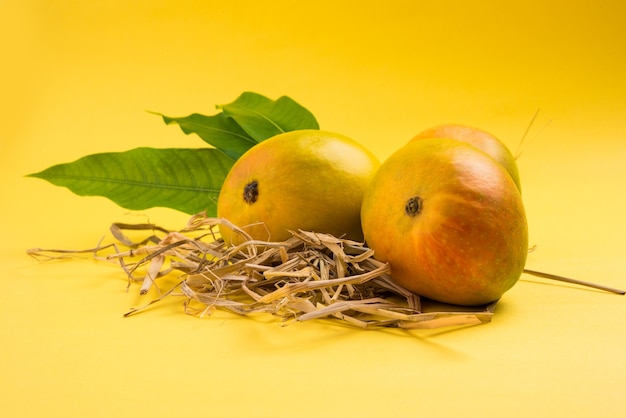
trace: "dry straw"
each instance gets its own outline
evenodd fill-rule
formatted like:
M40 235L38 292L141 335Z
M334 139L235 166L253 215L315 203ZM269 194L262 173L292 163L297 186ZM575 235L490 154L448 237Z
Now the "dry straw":
M282 325L319 318L334 318L360 328L388 327L411 328L430 328L479 324L491 321L496 303L474 308L466 308L444 305L436 305L396 285L389 277L389 265L374 259L372 250L360 243L325 234L305 231L292 231L292 237L284 242L255 241L244 230L223 219L198 214L192 217L182 231L170 231L151 224L126 224L116 223L111 226L112 235L119 242L80 251L32 249L27 252L37 259L63 258L78 253L93 253L96 258L117 262L127 274L130 283L140 282L140 294L146 294L153 288L158 291L159 296L143 306L130 310L125 316L130 316L166 297L178 295L185 298L185 312L202 316L209 315L216 309L223 309L243 315L271 314L279 318ZM242 240L240 245L225 245L218 232L220 226L232 229ZM174 285L164 290L157 287L162 276L179 277ZM150 235L138 241L131 240L128 236L132 230L149 231ZM104 256L100 254L107 249L113 249L114 253ZM119 251L119 244L127 247L128 251Z

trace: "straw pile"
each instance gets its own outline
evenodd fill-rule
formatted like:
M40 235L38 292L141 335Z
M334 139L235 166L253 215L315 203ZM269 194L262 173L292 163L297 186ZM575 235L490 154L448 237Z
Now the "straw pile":
M438 306L396 285L390 278L389 265L376 260L372 250L361 243L310 231L292 231L292 237L284 242L255 241L242 229L223 219L198 214L192 217L182 231L170 231L152 224L112 224L110 230L117 242L82 251L32 249L27 252L38 260L65 257L75 253L93 253L96 258L117 262L127 274L130 283L141 283L139 293L146 294L153 288L157 289L160 296L141 307L131 309L125 316L130 316L166 297L179 296L185 298L185 312L204 316L209 315L216 309L225 309L242 315L269 314L279 317L281 325L318 318L333 318L361 328L385 327L424 328L480 324L491 321L496 303L474 309L449 306ZM219 236L219 225L232 229L241 239L241 245L226 245ZM136 243L127 236L131 230L148 230L151 234ZM165 276L178 278L176 284L165 290L158 287L159 279ZM114 253L102 257L103 250L112 248ZM119 244L127 247L128 251L119 251Z

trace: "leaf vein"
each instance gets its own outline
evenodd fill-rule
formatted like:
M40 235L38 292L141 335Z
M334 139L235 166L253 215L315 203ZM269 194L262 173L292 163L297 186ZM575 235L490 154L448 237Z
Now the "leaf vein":
M79 181L85 181L97 183L103 183L122 184L150 188L192 191L207 192L219 192L219 189L213 188L212 187L190 186L178 184L169 184L157 183L146 181L141 181L125 179L104 178L96 177L89 177L83 176L54 174L47 177L50 179L65 179Z

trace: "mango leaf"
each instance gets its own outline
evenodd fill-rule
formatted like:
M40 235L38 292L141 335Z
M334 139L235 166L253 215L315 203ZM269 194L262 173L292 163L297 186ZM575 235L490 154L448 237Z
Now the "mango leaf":
M169 207L191 215L206 210L208 216L215 216L217 199L222 183L235 160L214 148L184 149L177 148L159 149L143 147L124 152L92 154L70 163L56 165L28 176L43 179L55 185L66 187L76 194L83 196L105 196L120 206L132 210L141 210L153 207Z
M66 187L76 194L83 196L104 196L126 209L139 210L160 206L171 208L191 214L206 210L208 216L215 216L217 198L224 180L235 160L254 145L279 133L302 129L320 129L316 119L309 111L285 95L274 101L256 93L245 92L231 104L215 106L223 111L211 117L195 113L185 117L170 117L159 114L166 124L177 124L185 134L196 134L214 148L190 149L173 148L169 149L140 148L122 153L107 153L90 155L70 163L56 165L38 173L28 175L49 181L53 184Z
M277 134L289 131L304 129L319 129L318 123L312 113L287 96L283 96L274 101L264 96L250 92L244 92L233 103L217 106L225 115L231 117L251 137L258 142L265 140Z
M156 113L163 118L165 124L178 124L182 131L186 134L196 134L207 143L220 150L233 159L238 159L246 151L258 142L252 138L231 118L226 116L222 113L212 116L207 116L195 113L185 117L170 117Z

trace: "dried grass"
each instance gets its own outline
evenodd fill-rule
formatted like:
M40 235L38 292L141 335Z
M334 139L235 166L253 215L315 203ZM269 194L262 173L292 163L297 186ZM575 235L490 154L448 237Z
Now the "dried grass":
M389 278L389 265L374 259L372 250L360 243L324 234L305 231L292 231L292 237L284 242L255 241L243 230L223 219L207 217L203 213L192 217L182 231L170 231L151 224L113 224L110 229L117 242L81 251L32 249L27 252L39 260L64 258L81 253L91 253L95 258L117 262L127 274L130 286L134 281L140 283L139 293L146 294L152 289L157 289L159 296L141 307L131 309L125 316L130 316L172 295L185 297L185 312L201 316L209 315L217 309L224 309L241 315L270 314L280 318L282 325L319 318L336 318L348 324L362 328L395 327L412 329L481 324L491 321L496 303L476 308L435 305L397 285ZM234 246L225 245L218 232L219 225L231 229L242 238L242 244ZM159 279L165 276L181 278L166 290L158 288ZM129 236L130 231L149 231L150 235L134 242ZM114 252L105 256L101 254L107 249ZM119 245L126 247L126 251L119 251Z

